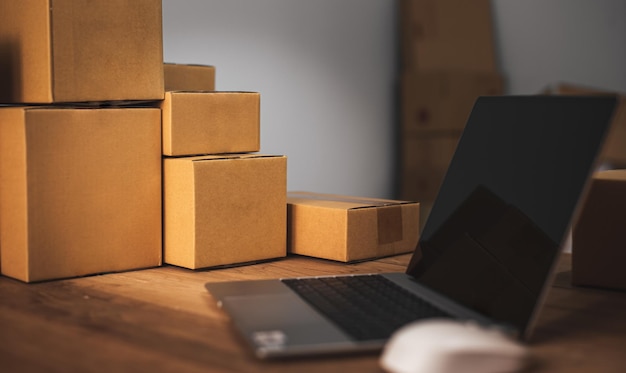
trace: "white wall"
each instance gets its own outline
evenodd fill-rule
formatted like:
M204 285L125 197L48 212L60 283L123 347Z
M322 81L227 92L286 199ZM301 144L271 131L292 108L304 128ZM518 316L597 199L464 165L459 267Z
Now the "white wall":
M626 0L492 0L496 44L498 51L501 70L508 81L508 92L514 94L530 94L537 93L547 85L559 82L566 82L618 91L626 93Z
M261 92L261 152L288 155L288 189L305 190L376 197L393 197L393 149L395 54L395 2L391 0L163 0L165 60L169 62L211 64L217 68L217 90L248 90ZM492 0L496 43L501 70L508 82L508 94L534 94L550 84L562 81L626 92L626 0Z
M288 155L288 190L305 190L376 197L391 197L393 180L392 137L394 58L394 2L383 0L163 0L164 28L164 58L169 62L210 64L216 66L216 89L221 90L248 90L261 92L261 152Z

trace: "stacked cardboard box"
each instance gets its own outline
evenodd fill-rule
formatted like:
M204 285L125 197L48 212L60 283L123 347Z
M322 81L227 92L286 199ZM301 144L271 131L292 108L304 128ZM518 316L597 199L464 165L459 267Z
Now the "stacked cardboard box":
M260 150L260 94L253 92L235 92L179 90L166 92L165 99L161 104L163 129L164 182L164 258L166 263L193 269L235 264L286 256L286 160L285 156L251 154Z
M163 98L163 73L160 1L54 1L40 1L0 2L0 73L3 83L0 89L0 101L12 105L0 109L0 210L1 270L3 274L25 281L35 281L154 266L161 264L161 197L160 156L160 113L156 108L131 106L125 108L101 107L94 102L159 100Z
M65 0L35 0L31 1L0 1L0 75L4 79L0 89L0 102L18 103L47 103L126 100L154 100L163 98L162 21L161 0L113 0L109 1Z
M163 263L163 201L169 206L169 215L191 246L175 249L186 255L190 253L203 257L187 267L226 264L285 255L286 157L248 154L186 157L180 155L259 151L259 94L239 92L215 92L215 69L211 66L164 64L162 49L162 8L160 0L36 0L0 2L0 159L0 269L3 274L27 282L153 267ZM274 247L257 248L269 233L275 235ZM236 249L236 253L212 245L222 239ZM164 186L176 186L174 196L163 199ZM163 164L174 171L163 173Z
M164 63L164 81L165 91L187 90L198 91L211 91L215 90L215 78L216 72L214 66L200 65L177 64L173 63Z
M0 89L0 101L11 105L0 108L0 252L2 273L27 282L155 266L161 264L161 206L160 111L153 107L141 107L137 101L163 100L163 72L161 26L161 4L159 0L129 1L39 1L0 1L0 73L3 83ZM110 103L117 101L134 101L135 105L119 108Z
M503 79L497 71L493 40L490 1L486 0L466 2L450 0L401 0L399 4L400 48L399 102L400 109L398 186L400 199L420 201L422 208L422 222L426 220L430 206L435 198L469 114L477 97L483 95L497 95L503 93Z

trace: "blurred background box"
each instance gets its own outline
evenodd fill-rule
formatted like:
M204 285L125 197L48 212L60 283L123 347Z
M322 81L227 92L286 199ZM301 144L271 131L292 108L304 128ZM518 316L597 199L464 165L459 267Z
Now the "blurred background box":
M260 94L256 92L227 92L207 91L203 92L187 91L167 91L163 103L161 101L163 134L163 155L170 156L183 156L208 154L256 152L260 150Z
M434 200L438 192L439 186L444 177L450 162L454 154L461 132L445 132L437 134L426 135L418 134L408 134L403 139L403 150L402 175L404 175L401 185L402 194L408 196L413 196L413 200L435 201Z
M462 130L477 97L484 95L498 95L503 93L503 79L500 74L457 70L440 70L438 71L415 71L402 75L401 86L401 119L403 131L424 130Z
M398 5L400 49L399 53L400 65L398 80L399 117L396 160L398 173L395 181L398 199L419 201L421 206L421 221L425 222L439 187L476 99L485 95L502 95L505 91L505 79L498 71L495 55L491 5L490 0L468 1L444 0L399 0Z
M0 77L0 102L23 103L37 103L136 100L159 100L163 98L162 4L160 0L53 0L32 1L0 1Z
M277 155L245 154L231 154L173 158L164 158L164 258L166 263L192 269L237 264L286 256L286 157Z
M214 66L208 65L186 64L164 63L164 81L165 91L211 91L215 90L216 70Z
M497 71L493 39L493 31L491 9L491 0L460 1L456 0L400 0L398 7L401 50L401 70L460 69L465 69L473 71L492 72Z
M160 146L160 111L153 108L62 108L49 106L0 108L0 237L2 249L1 272L5 275L27 282L46 280L157 266L161 264L162 242L161 194L162 188Z
M592 179L589 193L582 207L578 218L573 227L572 246L572 280L573 284L626 290L626 271L624 267L626 262L626 170L609 170L596 173Z
M397 179L399 199L420 201L422 210L422 222L425 222L429 214L429 207L433 202L439 187L476 99L480 96L503 94L504 84L501 74L458 70L418 71L403 74L400 99L400 127L397 148L398 175Z

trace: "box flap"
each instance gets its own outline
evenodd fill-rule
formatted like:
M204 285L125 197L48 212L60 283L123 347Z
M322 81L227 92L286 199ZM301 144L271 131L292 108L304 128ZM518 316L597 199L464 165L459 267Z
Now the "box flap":
M370 198L318 193L301 191L295 191L287 193L288 203L293 203L315 205L322 207L351 209L370 208L416 203L412 201L404 201L381 199Z
M283 155L272 155L260 154L247 153L243 154L215 154L194 156L175 158L178 159L196 162L210 161L221 160L233 160L242 159L261 158L265 158L286 157Z

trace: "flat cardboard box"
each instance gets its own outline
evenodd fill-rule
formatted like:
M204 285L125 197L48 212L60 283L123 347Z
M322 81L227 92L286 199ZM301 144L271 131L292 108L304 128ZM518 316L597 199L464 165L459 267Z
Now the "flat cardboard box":
M562 95L618 95L619 103L612 118L611 128L607 137L603 148L601 152L600 159L607 163L614 168L621 168L626 167L626 94L600 89L587 87L579 85L566 83L560 83L553 86L547 87L543 93Z
M30 282L160 266L162 249L160 123L160 111L154 108L64 108L48 106L0 108L0 220L1 270L3 274L26 282Z
M504 90L504 83L501 74L451 70L449 71L438 71L406 73L401 76L401 127L403 131L446 131L463 129L475 102L479 96L494 95L501 95Z
M162 21L162 5L160 0L32 0L28 1L0 1L0 82L0 102L23 103L80 102L89 101L138 100L161 100L164 93L163 72Z
M260 148L260 94L256 92L238 92L174 91L165 93L165 100L161 103L163 132L163 155L170 156L184 156L208 154L258 152Z
M164 159L164 258L167 263L191 269L237 264L282 257L286 256L286 156L237 153L237 155L213 155Z
M589 192L573 228L572 241L572 284L626 290L626 273L623 268L626 261L626 238L624 232L626 225L626 170L609 170L596 173L592 180Z
M215 82L216 70L214 66L208 65L186 64L164 63L164 79L165 91L211 91L215 90Z
M400 0L399 7L401 46L401 67L403 71L451 69L457 69L486 72L497 72L492 21L491 0L460 1L456 0Z
M291 253L345 262L350 262L376 258L410 252L415 249L419 236L419 203L411 202L306 192L289 192L287 197L288 211L288 251Z

